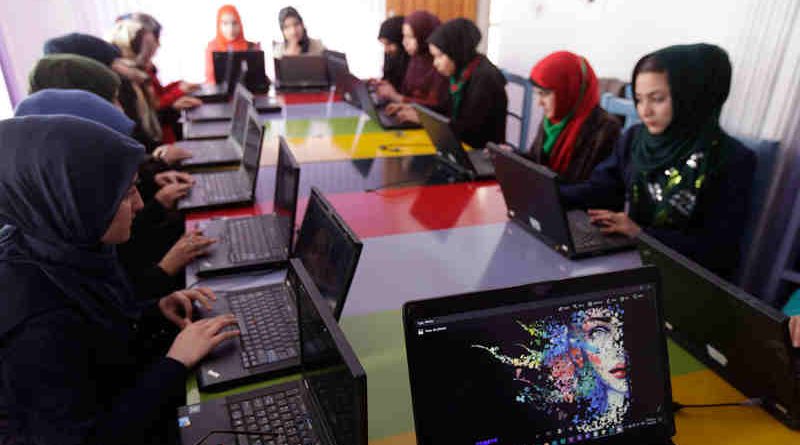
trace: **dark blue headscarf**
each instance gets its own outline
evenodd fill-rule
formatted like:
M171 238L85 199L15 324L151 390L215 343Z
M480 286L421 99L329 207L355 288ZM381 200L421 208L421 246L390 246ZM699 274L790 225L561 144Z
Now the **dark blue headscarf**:
M120 51L113 45L97 37L88 34L72 33L57 38L53 38L47 41L44 45L43 51L45 55L52 54L76 54L93 59L109 67L115 59L121 57Z
M120 110L96 94L81 90L45 89L31 95L20 102L15 112L15 117L21 117L35 115L69 115L83 118L100 123L118 132L128 136L132 134L135 123L131 120Z
M114 247L101 242L131 184L144 153L143 147L132 139L97 123L81 118L60 115L56 116L31 116L0 121L0 193L0 224L9 224L0 231L0 276L15 277L15 271L37 269L60 291L59 295L24 292L32 287L22 279L4 281L0 304L0 334L6 333L34 315L31 308L52 305L55 298L63 306L76 307L89 318L107 327L113 326L121 320L135 320L139 313L131 287L117 260ZM49 300L46 304L32 300Z

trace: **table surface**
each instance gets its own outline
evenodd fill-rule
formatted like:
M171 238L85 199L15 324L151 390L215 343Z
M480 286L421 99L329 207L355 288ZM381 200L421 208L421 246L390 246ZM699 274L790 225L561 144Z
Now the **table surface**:
M407 301L638 267L641 263L638 254L632 251L576 261L561 256L508 220L503 199L496 182L460 182L437 164L431 143L423 131L385 132L355 108L325 94L288 97L282 113L262 114L266 131L255 206L189 214L186 223L190 226L211 218L261 214L272 212L278 135L285 136L302 169L297 222L301 221L312 184L322 191L365 245L344 309L341 326L368 374L369 437L372 444L414 444L415 439L400 309ZM731 444L800 443L800 433L789 430L756 406L682 411L676 414L676 444L724 443ZM745 397L670 341L669 350L674 400L687 404L739 401ZM282 280L283 270L211 279L199 283L224 291ZM296 375L213 394L200 393L193 378L186 383L188 404L300 377ZM198 283L191 266L187 268L187 284ZM391 188L366 191L383 185Z

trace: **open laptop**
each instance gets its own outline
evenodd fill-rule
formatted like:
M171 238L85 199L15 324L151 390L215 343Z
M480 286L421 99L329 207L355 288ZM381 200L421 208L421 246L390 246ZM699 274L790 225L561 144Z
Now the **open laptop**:
M219 121L227 121L232 119L235 113L235 102L236 92L234 92L234 102L214 103L204 104L198 107L186 110L184 115L186 120L196 122ZM254 107L259 113L273 113L282 111L282 106L279 100L275 97L261 95L257 96L253 96L251 100Z
M800 429L800 350L793 348L789 339L788 316L712 273L650 236L644 234L639 237L638 247L643 263L657 266L662 276L666 328L670 337L748 397L762 399L762 407L790 428Z
M417 113L423 127L435 146L438 158L444 163L455 170L473 179L495 179L495 169L490 159L488 152L481 147L475 147L470 151L466 151L457 135L453 132L448 118L425 107L418 104L411 104Z
M285 56L274 59L276 80L276 89L282 91L318 91L327 90L330 84L328 77L328 68L327 61L325 56L309 55L301 55L297 56Z
M386 114L383 107L377 107L373 100L366 83L351 74L342 75L343 79L341 84L345 93L345 100L352 101L366 113L384 129L389 130L412 129L420 128L419 124L401 121L395 117Z
M288 261L292 249L300 174L300 168L284 138L280 135L274 198L274 210L272 214L233 218L211 220L204 224L203 231L206 236L216 239L217 243L211 246L208 255L198 258L197 276L219 275L282 266Z
M330 85L336 85L339 77L345 74L349 74L349 67L345 53L332 50L325 50L324 55L326 59L328 77Z
M299 364L297 337L295 322L297 316L292 294L297 292L291 281L287 282L232 291L221 295L211 312L200 308L197 313L202 317L212 317L220 314L233 313L239 320L239 326L243 334L238 340L219 347L201 362L197 372L198 385L202 391L215 391L248 382L262 380L294 371ZM295 258L301 262L335 319L339 319L360 258L362 244L318 190L313 188L294 251Z
M248 112L252 103L252 95L243 85L239 84L236 89L233 102L234 114L230 124L229 134L226 139L180 140L177 145L192 152L192 157L181 161L181 166L188 168L241 163ZM209 106L222 104L210 104Z
M193 174L195 183L187 196L178 201L178 209L183 211L252 204L254 200L263 141L263 128L254 109L249 108L245 131L242 164L238 170L203 172Z
M191 94L207 103L226 102L234 92L235 85L241 82L245 84L249 90L258 93L266 93L271 83L264 73L264 56L262 50L250 50L246 51L224 51L211 53L215 79L216 84L203 84L200 89Z
M294 291L292 305L296 307L298 315L295 328L299 335L299 352L302 364L302 379L275 385L194 405L178 408L178 423L182 445L195 445L210 437L205 443L232 445L277 444L367 445L367 390L366 373L326 304L299 260L292 259L287 279ZM241 434L220 433L213 434L212 431L233 431Z
M566 211L560 195L557 174L544 167L508 150L504 150L489 142L488 149L495 166L497 178L507 206L509 218L558 252L570 258L578 258L603 254L633 248L636 241L622 235L606 235L601 232L599 227L591 223L585 210L579 209Z
M674 432L670 378L658 273L653 267L405 303L402 311L417 444L425 444L668 444Z

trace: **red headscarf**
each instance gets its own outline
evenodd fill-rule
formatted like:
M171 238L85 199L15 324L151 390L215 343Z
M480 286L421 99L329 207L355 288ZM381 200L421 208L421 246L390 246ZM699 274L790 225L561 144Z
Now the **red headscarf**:
M214 51L227 51L230 46L233 51L242 51L247 50L249 44L245 38L243 26L240 16L236 8L232 5L224 5L219 9L217 14L216 37L214 41ZM221 19L225 14L230 14L234 16L240 27L240 34L233 40L229 40L224 37L221 31Z
M536 64L531 71L530 76L531 81L537 86L554 92L556 99L556 108L552 123L558 122L572 114L569 121L561 132L549 157L549 168L558 173L565 173L570 163L578 135L583 124L599 102L599 90L598 81L592 68L586 59L568 51L559 51L549 55Z

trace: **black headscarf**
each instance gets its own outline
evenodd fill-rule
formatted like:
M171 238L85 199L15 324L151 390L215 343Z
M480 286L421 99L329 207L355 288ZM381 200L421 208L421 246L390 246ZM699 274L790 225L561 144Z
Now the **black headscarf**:
M279 11L279 24L282 34L285 20L291 17L296 18L303 26L303 36L299 42L303 53L307 53L309 50L310 40L302 18L298 11L293 7L289 6L284 8Z
M67 89L77 89L91 92L100 96L110 102L117 98L121 82L119 76L106 66L96 60L74 54L53 54L42 57L36 64L29 75L29 85L31 93L50 88Z
M448 21L437 28L427 39L427 43L435 45L455 63L457 73L464 69L477 55L477 46L480 42L481 38L481 32L472 20L464 18L457 18Z
M44 54L59 54L66 53L79 55L93 59L107 66L111 66L112 62L121 56L120 51L115 47L109 43L97 37L86 34L72 33L59 37L48 40L44 45Z
M396 90L400 90L409 60L409 56L402 44L402 28L404 20L404 16L395 16L385 20L381 25L378 37L379 39L383 38L397 46L399 51L394 55L384 53L383 79L391 83Z
M136 319L139 315L131 288L117 260L114 246L102 244L101 240L131 184L144 153L143 147L133 140L103 125L80 118L60 115L13 118L0 122L0 156L4 160L0 165L0 224L9 224L0 233L0 266L10 276L17 267L36 267L62 292L64 305L77 307L89 318L104 326L113 326L115 321ZM30 299L53 299L54 295L31 295L17 289L30 288L30 283L4 282L3 297L0 301L0 333L5 333L36 314L30 313L32 307L42 306Z
M670 90L673 112L672 121L662 134L651 135L645 126L640 127L634 137L632 149L632 160L636 175L632 192L632 214L637 222L655 226L684 226L694 209L694 201L709 175L714 173L724 160L728 151L723 132L719 125L721 109L729 94L732 74L732 69L727 53L720 47L708 44L670 46L645 56L636 65L632 80L635 95L636 78L643 63L652 58L666 71Z

